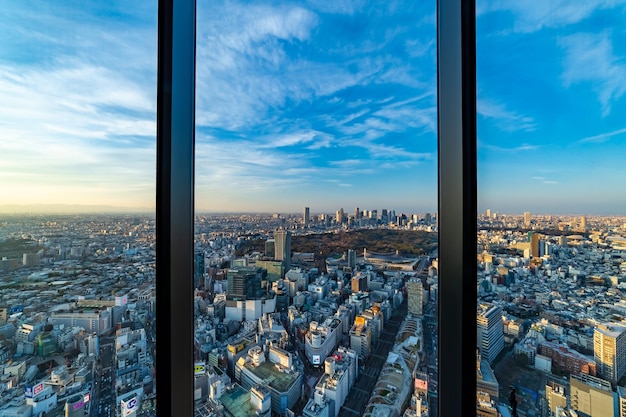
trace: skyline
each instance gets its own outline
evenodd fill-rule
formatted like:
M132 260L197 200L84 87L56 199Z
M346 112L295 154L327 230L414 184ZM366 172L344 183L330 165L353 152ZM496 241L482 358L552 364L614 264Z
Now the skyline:
M198 3L196 125L196 204L198 212L300 212L305 204L318 212L332 212L340 207L389 208L401 212L437 212L436 73L436 5L395 2L376 8L363 2L240 4L236 2ZM7 98L0 106L0 136L13 139L0 142L0 188L4 204L26 205L53 204L155 207L156 5L155 1L129 7L126 3L68 2L33 8L30 1L12 5L0 21L6 29L0 39L0 95ZM570 7L564 2L552 2L553 8L514 4L477 2L478 209L512 213L624 214L626 195L618 191L626 176L617 168L626 150L626 126L619 116L626 113L626 35L616 29L623 25L626 1L596 1Z

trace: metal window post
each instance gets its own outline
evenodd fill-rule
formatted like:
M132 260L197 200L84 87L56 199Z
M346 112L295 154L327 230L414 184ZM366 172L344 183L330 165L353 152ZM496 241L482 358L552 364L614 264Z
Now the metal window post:
M165 416L193 416L193 279L194 198L195 60L195 0L158 0L158 65L157 98L157 186L156 219L157 240L156 253L156 346L157 398L158 414Z
M437 13L438 87L439 228L439 370L438 401L439 417L454 417L475 415L476 409L476 192L476 89L475 46L475 2L471 0L439 0Z

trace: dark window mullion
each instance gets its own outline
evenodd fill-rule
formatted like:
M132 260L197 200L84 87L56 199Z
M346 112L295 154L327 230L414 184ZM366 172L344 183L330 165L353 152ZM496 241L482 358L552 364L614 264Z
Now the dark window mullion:
M475 2L471 0L438 0L437 42L438 54L438 117L439 199L439 365L438 406L440 417L475 415L476 409L476 207L476 113L475 24Z
M193 416L193 279L194 185L195 51L195 0L159 0L158 11L157 147L157 180L156 223L157 227L156 282L156 334L157 406L159 415L170 416Z

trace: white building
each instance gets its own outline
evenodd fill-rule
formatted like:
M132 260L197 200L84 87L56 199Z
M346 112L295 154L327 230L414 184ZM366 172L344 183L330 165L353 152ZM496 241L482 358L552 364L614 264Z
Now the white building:
M495 305L488 303L480 303L477 307L477 342L480 349L481 356L491 364L502 350L504 343L502 316L502 309Z

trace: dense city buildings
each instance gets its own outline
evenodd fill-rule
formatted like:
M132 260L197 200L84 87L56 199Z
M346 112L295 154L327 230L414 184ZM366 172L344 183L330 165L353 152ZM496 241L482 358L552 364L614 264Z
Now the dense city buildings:
M194 301L194 375L196 410L199 416L222 415L318 415L321 409L337 417L362 373L381 372L382 366L365 365L364 359L377 355L380 340L394 335L384 333L393 314L404 314L408 297L433 307L436 302L437 274L428 255L366 253L365 248L349 247L340 257L319 263L313 253L292 251L292 236L305 236L314 241L317 233L349 233L353 230L435 230L434 224L422 216L402 215L391 218L391 211L366 210L362 226L355 222L358 216L344 215L338 223L335 216L310 215L308 225L295 215L198 215L193 265ZM0 238L0 301L0 369L0 416L87 414L98 417L155 415L156 371L154 367L155 306L154 259L155 238L153 217L140 215L14 216L3 217ZM420 333L407 334L408 348L430 349L434 332L423 347ZM434 397L421 390L418 409L425 413ZM405 282L427 283L409 297ZM412 362L408 374L420 367L426 376L428 370L420 360ZM413 311L412 331L420 327L420 311ZM260 242L244 250L252 235ZM354 328L361 328L363 337L355 337ZM436 387L435 376L425 377ZM414 393L406 390L407 399Z
M336 222L336 216L313 215L305 228L300 215L206 215L197 217L194 277L194 376L197 415L283 415L332 416L346 415L344 404L365 414L388 413L424 417L436 414L437 364L436 348L437 260L434 256L378 252L354 246L320 263L314 254L292 250L293 240L302 236L314 240L329 232L337 238L360 230L436 230L436 216L400 214L385 222L374 210L358 211ZM27 218L9 216L2 220L0 310L1 416L43 411L53 416L81 408L91 415L102 417L124 412L145 417L154 412L156 373L154 366L154 241L153 219L142 216L58 216ZM511 387L515 387L520 413L617 413L624 390L626 299L621 295L626 286L626 220L586 216L586 233L581 232L581 218L533 215L529 231L523 217L492 213L479 217L477 299L477 415L506 415Z
M477 332L482 353L488 357L496 332L504 335L503 347L495 358L491 356L491 366L501 388L495 404L503 416L508 412L510 387L516 388L518 412L522 415L538 414L551 416L588 415L618 416L617 399L626 384L624 367L626 318L626 244L626 219L622 217L531 215L528 211L522 215L508 215L489 211L478 217L478 268L477 287L478 297ZM500 324L489 338L488 311L499 308Z

